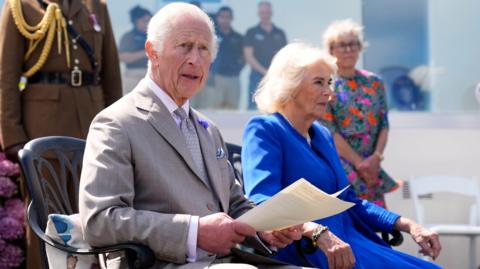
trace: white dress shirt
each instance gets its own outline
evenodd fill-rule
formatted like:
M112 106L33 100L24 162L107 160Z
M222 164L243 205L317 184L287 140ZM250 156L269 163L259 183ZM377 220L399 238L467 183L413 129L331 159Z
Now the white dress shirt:
M163 90L152 80L148 74L147 74L141 83L146 83L148 88L151 89L154 93L161 101L166 107L175 121L178 127L180 128L181 118L173 112L179 107L169 95ZM191 216L189 225L189 229L187 237L187 256L186 260L189 262L195 262L197 254L197 237L199 216ZM185 111L188 116L189 114L189 102L188 100L181 106Z

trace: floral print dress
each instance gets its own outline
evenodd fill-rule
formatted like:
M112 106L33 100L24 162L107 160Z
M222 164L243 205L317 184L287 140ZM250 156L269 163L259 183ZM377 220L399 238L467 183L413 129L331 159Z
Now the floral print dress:
M351 78L337 78L335 82L333 98L329 103L327 110L322 121L332 132L340 134L345 140L360 156L365 157L370 155L374 152L378 136L381 130L388 127L387 106L383 82L379 77L372 73L365 70L356 70L355 75ZM375 203L385 208L384 194L394 190L399 186L382 168L379 174L377 185L369 188L359 176L352 165L348 160L341 158L342 164L349 180L359 197Z

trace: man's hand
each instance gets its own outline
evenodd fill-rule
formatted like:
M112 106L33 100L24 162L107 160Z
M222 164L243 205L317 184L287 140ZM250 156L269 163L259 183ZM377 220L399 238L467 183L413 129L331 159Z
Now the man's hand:
M7 159L15 163L18 163L18 151L23 148L25 144L23 143L18 143L20 144L15 144L6 148L4 152L6 156Z
M246 224L236 221L226 214L224 213L218 213L199 218L197 244L198 247L210 253L226 255L230 253L230 251L235 245L244 241L246 236L255 236L256 232L254 228Z
M287 228L281 230L269 231L259 232L258 234L261 239L266 242L272 247L283 248L290 244L296 240L300 240L302 236L302 224L298 225Z

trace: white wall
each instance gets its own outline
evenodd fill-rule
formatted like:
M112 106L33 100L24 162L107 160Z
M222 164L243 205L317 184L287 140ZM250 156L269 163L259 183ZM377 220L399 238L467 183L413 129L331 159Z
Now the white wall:
M428 12L429 52L430 66L437 74L431 81L433 90L432 95L432 111L455 111L478 110L480 106L475 102L474 91L474 87L480 80L480 68L478 62L480 58L480 35L476 26L480 25L480 1L476 0L446 1L444 0L430 0L428 3Z

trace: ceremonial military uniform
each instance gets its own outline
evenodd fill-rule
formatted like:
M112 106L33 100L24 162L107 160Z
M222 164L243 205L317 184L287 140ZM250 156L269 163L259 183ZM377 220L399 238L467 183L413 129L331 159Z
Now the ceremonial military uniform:
M70 59L70 68L67 63L63 40L58 44L56 36L44 65L29 78L23 91L19 91L19 81L23 73L37 63L45 42L45 39L39 43L28 60L23 61L30 41L21 34L13 18L10 3L6 0L2 12L0 26L0 140L3 149L26 142L34 138L52 135L62 135L85 138L91 121L98 112L122 96L121 79L117 51L105 0L50 0L43 3L58 3L66 20L91 48L94 61L90 60L87 52L79 43L80 37L68 35ZM24 19L30 25L37 25L45 15L45 7L38 0L21 0L21 6ZM32 259L30 255L39 253L38 248L35 252L29 245L27 250L28 268L39 268L39 260ZM60 43L62 48L61 55L58 51Z
M20 93L18 85L22 72L36 63L40 54L43 42L39 44L32 56L27 62L22 61L29 41L22 36L14 23L8 1L5 1L0 26L0 106L1 145L4 149L19 143L24 143L33 138L51 135L66 135L82 138L86 137L90 122L99 111L121 97L121 80L116 46L105 1L95 0L73 0L66 11L62 1L51 1L59 4L67 20L92 48L98 65L96 75L92 67L87 54L74 38L70 37L70 51L71 67L68 69L64 50L59 54L56 39L44 66L30 78L24 90ZM22 0L22 7L25 20L31 25L37 24L43 18L44 9L37 0ZM80 79L78 73L73 78L72 71L77 67L82 74Z

